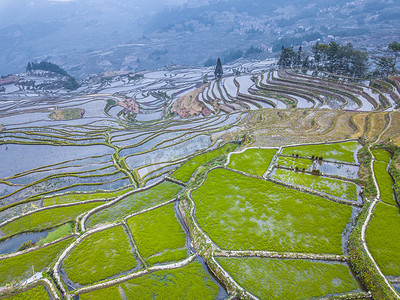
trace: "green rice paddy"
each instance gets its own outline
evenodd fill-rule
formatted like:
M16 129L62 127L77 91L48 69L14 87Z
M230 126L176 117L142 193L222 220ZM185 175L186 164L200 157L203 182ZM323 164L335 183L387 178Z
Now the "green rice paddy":
M300 169L300 170L304 169L310 171L311 168L313 164L313 161L310 159L299 158L291 157L279 156L279 157L276 164L280 166L282 166L295 169L296 168Z
M370 248L371 253L385 275L390 276L400 276L400 219L399 208L383 203L378 203L373 213L373 217L367 229L366 237L369 250Z
M347 142L328 144L306 145L290 147L283 148L282 154L287 155L297 154L303 157L323 157L323 159L346 162L354 163L355 161L354 151L356 151L359 146L358 142L352 141Z
M388 152L382 149L372 149L372 152L376 160L384 162L389 163L391 158L391 154Z
M397 205L397 204L394 197L393 190L393 182L392 178L387 170L387 163L382 161L374 161L373 163L374 173L379 187L381 200L389 204Z
M44 248L23 254L8 258L0 260L0 286L3 286L14 281L16 282L30 277L34 274L33 273L44 271L58 256L65 248L73 242L74 238L69 238Z
M315 253L327 253L342 254L342 233L350 219L352 209L348 206L329 201L323 198L307 194L266 181L245 176L223 169L215 169L210 172L204 184L191 194L196 206L195 217L199 224L215 243L223 249L234 250L254 250L287 251Z
M182 187L176 184L166 181L147 190L133 194L129 196L110 207L102 210L94 214L89 218L87 224L89 228L97 224L110 222L110 223L121 220L125 217L136 212L143 210L175 198L178 193L182 190Z
M257 149L248 149L241 153L235 153L231 154L230 159L228 166L230 168L241 171L258 176L262 176L268 168L271 162L273 157L277 151L276 149Z
M103 231L97 232L87 237L71 251L70 255L65 259L62 266L67 274L69 279L76 283L84 285L99 281L118 274L135 268L137 263L127 235L122 226L116 226Z
M337 197L353 201L357 201L357 188L355 183L349 182L333 178L325 177L318 176L306 173L292 171L284 169L276 169L274 173L273 177L282 181L292 184L305 187Z
M83 213L92 209L102 204L102 202L96 202L92 203L88 203L75 205L67 207L59 207L40 211L17 219L7 224L0 228L6 235L11 235L26 231L36 231L57 226L65 223L71 221L75 221L76 217Z
M188 182L196 168L202 164L207 162L222 154L226 154L233 151L237 148L237 145L231 143L225 145L222 147L213 151L207 152L203 154L196 156L184 164L171 175L171 177L182 181L183 182Z
M80 299L84 300L117 299L147 299L151 300L158 299L163 300L189 299L187 300L197 299L202 300L215 299L218 293L219 289L206 272L200 263L196 261L182 268L163 271L159 271L130 280L119 285L119 287L113 286L102 290L98 290L85 294L80 294Z
M45 245L43 244L49 243L56 240L68 235L72 233L74 229L74 227L72 223L67 223L50 232L46 237L39 240L35 245L38 246Z
M160 208L137 215L127 220L139 252L146 262L150 265L180 260L187 258L187 250L185 246L186 240L186 235L175 215L174 207L174 203L171 203Z
M41 300L50 299L48 294L44 286L43 285L39 285L35 287L22 292L11 296L6 298L8 298L18 300Z
M259 258L225 258L221 257L217 259L223 268L228 271L241 286L260 299L308 299L355 291L359 289L357 282L351 273L347 265L342 263L322 262L303 260L290 260Z

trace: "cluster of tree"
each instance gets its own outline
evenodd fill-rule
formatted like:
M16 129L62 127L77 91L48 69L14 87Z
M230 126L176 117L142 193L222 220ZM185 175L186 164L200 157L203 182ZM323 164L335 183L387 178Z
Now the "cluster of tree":
M331 72L339 75L355 77L365 77L368 69L368 56L365 52L355 49L351 43L345 45L341 45L335 42L332 42L328 44L320 44L318 41L312 48L310 53L303 51L301 45L296 53L292 47L288 48L282 47L278 65L283 68L298 68L311 69Z
M246 57L253 56L258 54L263 53L263 49L259 47L255 46L250 46L249 48L244 51L240 49L232 49L225 52L222 57L221 60L224 64L234 61L242 57ZM205 61L204 65L205 67L209 67L215 65L217 61L218 60L214 58L210 58Z
M45 61L41 61L40 63L30 62L28 64L26 68L26 70L27 72L35 70L40 70L53 72L64 76L69 76L69 74L63 69L57 65L53 63Z
M278 63L279 67L284 68L299 68L326 71L340 75L352 77L358 77L362 78L368 75L377 76L389 76L397 73L396 66L400 51L400 44L396 41L389 44L387 49L391 54L391 56L382 56L377 59L376 64L377 68L372 74L368 74L368 63L369 59L367 53L359 50L355 49L351 43L342 46L334 41L328 44L322 44L318 42L311 48L311 53L302 50L301 45L296 52L292 47L282 46L280 57Z
M396 40L388 45L388 50L392 53L392 57L383 56L378 58L377 62L376 63L377 67L373 74L376 76L388 76L396 73L397 72L396 68L397 58L398 60L398 55L400 51L400 44Z
M62 75L67 77L63 84L63 88L70 90L74 90L78 88L79 84L76 80L76 79L69 75L64 69L53 63L45 61L41 61L40 63L30 62L28 62L26 69L27 72L35 70L49 71L55 73Z

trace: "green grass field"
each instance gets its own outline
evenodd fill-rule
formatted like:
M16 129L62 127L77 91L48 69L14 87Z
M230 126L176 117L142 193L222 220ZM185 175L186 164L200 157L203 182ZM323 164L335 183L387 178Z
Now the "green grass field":
M273 157L277 151L276 149L248 149L243 152L231 154L230 159L228 166L230 168L248 173L254 175L261 176L265 173L269 166L271 162Z
M314 162L310 159L297 158L293 157L288 157L280 156L278 159L276 164L278 165L295 169L296 167L301 170L303 168L308 171L311 171L313 163Z
M73 194L73 193L65 195L58 196L47 198L44 199L43 205L45 206L49 206L59 204L71 203L90 200L99 199L106 199L115 198L133 190L133 188L127 188L122 190L111 192L106 192L88 193L84 194L82 193L78 194Z
M318 176L310 174L282 169L276 169L274 173L273 177L282 181L292 184L305 187L337 197L353 201L357 201L357 188L354 183L332 178Z
M92 203L81 204L67 207L62 207L49 209L41 211L19 218L12 222L7 224L0 228L6 235L11 235L19 233L25 231L35 231L42 230L60 225L70 221L75 221L76 217L83 213L103 204L102 202L96 202Z
M216 299L219 290L217 285L212 281L210 277L203 268L201 264L196 261L182 268L163 271L157 271L148 275L136 278L120 284L120 289L114 286L101 290L94 291L90 293L80 295L81 300L123 299L122 294L128 299L147 299L152 300L156 299L163 300L169 300L184 299L193 300L197 299L201 300Z
M348 142L330 144L308 145L299 146L291 147L287 147L283 149L282 154L287 155L297 154L304 157L312 157L313 155L317 157L323 157L323 159L327 159L337 161L349 162L354 163L355 161L355 157L354 152L359 148L359 144L353 140Z
M388 152L382 149L372 149L372 152L376 160L384 162L389 163L391 158L391 154Z
M184 164L174 172L170 177L180 180L184 182L188 182L196 168L202 164L207 162L220 155L228 153L234 151L238 145L230 143L231 144L227 144L220 148L197 156L193 158Z
M7 297L7 299L24 300L41 300L50 299L50 298L44 286L43 285L39 285L26 291Z
M61 238L68 235L72 233L74 229L74 227L72 223L67 223L50 232L45 238L41 238L35 245L36 246L40 246L51 242Z
M91 227L97 224L121 220L128 215L173 199L182 189L182 187L170 182L166 181L148 190L133 194L122 200L111 207L100 211L92 215L86 224Z
M65 259L62 266L67 274L69 279L76 283L84 285L96 282L129 270L135 268L137 263L135 258L127 235L122 226L117 226L106 230L95 233L87 237L71 251L70 255Z
M342 254L342 233L351 216L351 207L332 202L320 197L307 194L266 181L245 176L223 169L215 169L210 172L206 181L201 187L193 192L192 196L196 206L195 211L195 216L199 224L215 243L223 249L236 250L255 250L288 251L315 253L327 253Z
M388 276L400 276L400 220L399 209L396 207L382 203L378 203L374 211L373 216L367 230L366 236L368 247L370 250L372 255L377 262L384 274Z
M73 242L74 238L71 238L57 243L38 250L16 256L0 260L0 287L13 281L19 281L28 278L32 276L32 271L37 272L44 271L63 250L69 245Z
M397 205L397 204L394 197L393 182L392 178L388 172L387 169L387 163L382 161L374 161L373 165L374 171L375 176L379 187L381 200L389 204Z
M185 246L186 240L186 235L175 215L174 207L174 203L171 203L160 208L141 214L135 216L127 220L139 252L145 261L150 265L181 260L187 258L187 250Z
M337 294L355 291L359 289L357 282L351 274L347 264L328 262L320 262L304 260L288 260L261 258L223 258L221 257L217 259L221 266L228 271L241 286L260 299L307 299L321 297L333 294Z

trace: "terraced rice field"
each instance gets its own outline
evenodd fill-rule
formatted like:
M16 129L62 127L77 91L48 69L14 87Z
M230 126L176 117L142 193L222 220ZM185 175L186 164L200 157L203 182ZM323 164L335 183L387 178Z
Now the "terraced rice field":
M273 61L245 63L246 74L236 75L227 69L224 78L203 83L204 76L212 77L212 68L186 68L129 74L122 73L94 76L75 92L19 89L16 85L5 86L6 92L0 94L0 161L5 167L0 167L0 249L8 248L0 257L0 297L8 297L18 284L24 286L33 273L40 272L48 279L48 289L44 289L43 282L30 278L40 285L11 296L15 298L51 298L110 299L205 299L248 298L253 295L261 299L305 298L334 296L368 298L367 292L350 272L349 236L365 203L366 180L374 170L381 196L367 230L367 244L383 273L394 283L398 278L398 246L395 238L398 218L391 178L386 169L391 157L378 143L398 143L400 113L394 109L400 96L395 82L387 83L393 87L392 95L361 80L352 81L328 74L273 69ZM373 170L368 161L358 162L357 153L361 146L358 141L368 146L375 141ZM82 118L48 117L52 112L82 112ZM42 82L40 75L30 74L25 79Z
M219 291L218 287L209 276L202 266L198 262L194 262L182 268L168 271L158 271L148 275L127 281L122 284L118 287L114 286L89 293L80 295L80 299L118 299L121 293L129 299L152 299L156 298L163 299L216 299Z
M93 283L135 268L137 264L135 256L128 237L122 226L117 226L106 230L94 233L86 237L80 242L66 258L62 264L62 268L72 282L82 285Z
M349 182L337 179L326 177L316 176L316 175L282 169L276 169L272 177L281 181L296 185L305 187L336 197L352 201L357 201L357 188L355 183Z
M194 191L192 195L196 208L195 216L200 226L220 248L228 250L262 250L284 252L297 252L342 254L342 242L341 235L350 219L351 211L350 207L332 202L316 196L304 194L298 191L266 181L238 174L234 172L222 169L217 169L210 172L205 183L199 189Z
M399 208L379 202L374 212L374 215L368 228L367 235L367 239L368 245L371 250L371 252L379 265L383 273L388 276L400 277L400 246L399 233L400 223Z
M174 202L157 209L134 216L127 220L127 224L131 230L132 234L142 258L145 260L148 265L153 265L158 263L162 263L178 261L186 258L188 250L186 248L186 236L184 231L175 215L174 206Z
M255 296L262 299L310 299L330 295L351 292L359 290L359 285L351 273L347 265L342 263L321 262L302 260L286 260L262 258L225 258L221 257L216 260L232 275L235 280Z
M229 163L227 166L230 168L247 173L258 176L262 176L267 170L273 158L277 151L276 149L248 149L241 153L231 153Z

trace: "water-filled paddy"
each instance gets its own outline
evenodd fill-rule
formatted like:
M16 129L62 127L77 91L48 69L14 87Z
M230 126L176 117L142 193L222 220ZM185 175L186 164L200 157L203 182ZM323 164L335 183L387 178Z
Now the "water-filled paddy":
M134 216L127 220L127 223L131 231L139 252L145 261L150 265L161 263L172 262L181 260L187 258L187 250L185 246L186 240L186 236L184 231L175 215L174 202L156 209Z
M360 287L348 267L345 263L304 260L276 259L260 258L226 258L220 257L216 259L233 277L241 286L260 299L304 299L317 298L337 294L359 291Z
M323 198L307 194L266 181L245 176L223 169L215 169L208 174L206 182L191 194L196 206L195 216L198 223L216 244L223 249L232 250L256 250L285 251L342 254L342 234L351 216L351 207L329 201Z
M390 276L400 276L400 219L399 208L394 206L383 203L378 203L373 213L373 217L367 229L366 238L371 253L385 275Z
M138 192L133 194L118 202L114 205L97 212L90 217L87 222L87 226L91 227L97 224L109 222L111 223L120 220L129 215L142 210L156 205L174 199L182 188L182 187L170 182L166 181L144 191Z
M64 240L41 249L19 255L10 258L0 259L0 286L3 286L7 284L12 282L13 280L17 281L28 278L32 275L32 268L37 272L44 271L49 265L67 246L73 242L73 238L69 238L71 239Z
M128 237L123 226L116 226L103 231L96 232L88 236L79 243L64 260L62 267L71 281L83 285L95 282L135 268L137 264L134 252L132 248Z
M203 300L221 299L218 297L220 288L218 285L204 269L202 265L196 261L188 265L178 269L159 271L127 281L121 284L119 288L116 286L94 291L90 293L80 295L80 299L84 300L89 299L119 299L121 294L128 299L152 299L156 298L163 299L196 299Z
M348 142L337 143L329 144L325 144L307 145L288 147L283 148L282 154L287 155L298 155L302 157L321 157L327 160L339 161L353 163L357 162L356 154L357 150L362 147L355 141L350 141Z
M5 150L4 146L0 147L0 160L3 162L7 162L7 168L0 168L0 178L5 178L24 171L69 160L77 159L92 156L106 154L110 154L115 151L111 148L103 145L85 146L80 147L74 146L67 146L33 145L23 145L9 144L7 150Z
M330 195L340 198L352 201L357 201L358 197L357 185L354 183L333 178L319 176L298 171L294 171L283 169L275 169L272 177L279 180L292 184L299 186L303 186Z
M230 168L245 172L253 175L262 176L267 170L273 158L277 151L277 149L260 149L254 148L256 149L250 148L252 149L247 149L243 152L237 153L232 153L229 158L229 163L227 166Z

